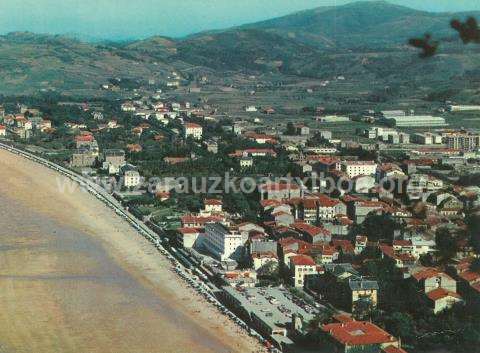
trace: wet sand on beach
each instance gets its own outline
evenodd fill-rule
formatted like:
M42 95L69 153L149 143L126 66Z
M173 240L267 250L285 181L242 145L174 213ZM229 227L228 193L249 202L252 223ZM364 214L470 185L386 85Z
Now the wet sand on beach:
M187 286L172 272L170 263L124 221L91 195L83 192L60 193L57 183L58 174L40 165L0 149L0 352L28 353L86 352L91 353L152 353L255 352L262 349L257 342L247 335Z

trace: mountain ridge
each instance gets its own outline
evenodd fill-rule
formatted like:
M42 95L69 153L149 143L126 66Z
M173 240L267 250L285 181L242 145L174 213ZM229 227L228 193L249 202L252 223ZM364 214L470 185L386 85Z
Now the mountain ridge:
M461 45L456 34L449 26L451 18L464 18L471 15L480 17L480 12L444 13L432 13L395 5L383 1L359 2L336 7L324 7L302 11L278 18L223 30L204 32L180 39L158 36L134 41L120 42L88 43L65 36L15 32L0 37L0 79L3 91L21 92L42 89L95 89L113 77L123 77L141 81L150 76L166 77L168 72L185 68L214 72L221 78L227 73L257 74L262 73L329 79L334 71L344 73L366 80L401 78L394 70L404 70L419 77L440 77L444 80L472 69L472 60L478 59L478 47ZM426 32L431 32L435 38L445 37L452 39L439 50L439 58L420 62L417 51L407 45L407 40L414 36L422 36Z

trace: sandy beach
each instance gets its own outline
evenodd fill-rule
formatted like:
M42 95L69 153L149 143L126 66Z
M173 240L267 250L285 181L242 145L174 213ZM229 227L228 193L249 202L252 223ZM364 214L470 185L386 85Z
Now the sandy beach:
M4 151L0 151L0 352L31 353L81 352L96 353L151 353L256 352L262 349L255 340L247 335L187 286L172 272L170 263L124 221L92 196L85 192L59 193L56 173L40 165Z

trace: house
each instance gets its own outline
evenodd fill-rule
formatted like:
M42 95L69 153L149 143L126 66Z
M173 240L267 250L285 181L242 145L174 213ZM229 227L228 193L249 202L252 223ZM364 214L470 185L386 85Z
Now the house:
M289 258L290 264L290 270L292 271L293 275L294 286L303 288L304 284L304 279L306 275L318 273L317 265L313 259L309 256L305 255L296 255Z
M218 153L218 143L214 140L207 140L209 141L205 141L204 144L206 147L207 151L211 153L216 154Z
M97 158L95 154L88 150L83 149L79 149L72 154L70 161L70 166L74 168L91 167L95 165Z
M260 184L258 187L259 192L262 200L272 200L270 199L279 200L295 198L300 198L303 193L301 188L297 184L289 183L278 183L268 182L270 183Z
M367 244L368 240L367 236L357 235L355 241L355 247L354 251L355 255L359 255L360 254L367 248Z
M243 156L245 157L241 157L239 163L240 163L240 167L243 169L249 168L253 167L253 158L248 156Z
M214 214L218 214L223 212L223 204L222 200L216 199L205 199L203 203L204 203L204 208L201 212L202 215L205 214L209 215Z
M365 306L369 310L375 309L378 304L378 293L379 287L377 281L372 280L368 280L360 277L361 278L357 278L349 279L348 283L351 295L351 312L355 314L362 314L361 311L365 310Z
M142 152L143 149L141 145L139 144L127 144L126 147L129 152L133 153L137 153Z
M278 142L275 136L268 135L264 134L259 134L251 132L248 132L243 135L248 139L251 140L259 144L275 144Z
M358 175L351 179L352 183L352 191L358 194L365 194L369 193L371 189L375 187L376 183L374 177L370 175Z
M123 178L123 183L124 187L131 188L132 188L136 187L140 185L142 181L140 174L136 168L133 168L129 166L129 168L122 169L123 173L124 173Z
M271 215L273 218L277 226L289 226L295 222L294 216L291 213L283 211L279 211L275 212L272 212Z
M120 172L120 168L124 166L126 164L125 157L125 153L123 150L117 149L111 149L109 150L105 150L104 153L104 157L103 168L104 170L108 170L109 174L117 174Z
M132 102L124 102L121 106L121 110L125 112L135 112L136 109Z
M0 125L0 136L6 136L6 127L4 125Z
M385 244L380 244L379 247L381 254L382 258L386 258L390 259L394 263L396 267L403 269L413 267L416 263L417 259L412 255L406 253L402 253L396 254L392 246Z
M454 304L463 302L463 300L459 294L457 294L457 285L455 280L448 275L434 268L424 268L412 274L413 279L417 285L426 296L433 312L435 314L439 313L453 306Z
M367 216L372 213L383 213L388 212L389 208L387 204L381 201L371 200L355 199L348 202L347 212L350 219L355 220L359 224L363 223Z
M311 224L298 222L293 224L293 228L303 235L305 241L312 243L322 242L329 243L331 240L331 233L327 230L323 228L315 226L309 225Z
M274 263L278 264L278 257L276 253L272 251L266 251L264 252L252 252L251 257L252 261L254 270L256 271L261 268L270 263Z
M335 348L331 353L369 352L374 353L380 353L381 349L389 347L399 348L400 344L397 339L371 322L361 321L352 321L328 324L321 327L323 332L329 337Z
M462 212L463 208L463 203L455 197L453 196L444 200L437 206L437 210L441 215L446 216L454 216L458 215Z
M196 140L200 140L202 137L203 133L203 129L201 125L194 123L185 123L184 128L184 138L186 139L190 137L191 137Z
M280 248L279 255L283 257L282 259L284 264L288 266L290 257L294 256L300 253L305 253L312 248L312 244L306 242L302 240L291 237L281 238L283 239L278 240L279 250Z
M439 313L445 310L450 308L454 305L458 303L463 303L462 297L458 294L454 292L449 291L443 288L438 288L431 291L426 294L431 304L434 315L435 314Z
M315 261L320 264L330 264L337 260L339 256L339 252L332 246L328 244L324 243L318 243L313 245L310 251L311 256L314 257Z

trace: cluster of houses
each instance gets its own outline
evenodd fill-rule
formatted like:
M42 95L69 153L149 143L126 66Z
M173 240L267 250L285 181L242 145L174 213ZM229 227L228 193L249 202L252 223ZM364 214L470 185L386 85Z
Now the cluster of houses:
M7 136L7 134L11 134L23 139L27 139L33 136L37 132L48 133L52 133L55 131L52 127L52 122L49 120L44 118L42 113L37 109L27 107L23 105L18 105L18 112L14 114L5 114L4 108L0 106L0 136Z
M356 351L403 353L400 341L372 323L367 321L368 313L378 307L381 282L360 272L365 253L377 253L396 267L405 281L413 281L433 314L438 314L456 304L465 302L465 297L480 296L480 275L469 268L474 253L467 242L460 238L451 273L439 268L422 266L422 257L435 256L437 249L435 233L442 228L460 232L465 231L465 210L480 206L480 189L462 187L454 183L441 172L449 161L459 158L465 161L479 156L480 136L476 131L444 129L431 132L408 134L397 129L413 116L395 112L384 112L384 119L395 122L395 127L373 127L358 132L364 137L392 144L411 146L407 157L386 160L371 153L366 158L339 152L345 150L377 151L377 145L335 140L330 131L296 123L281 132L259 124L258 120L238 119L221 128L243 139L249 147L238 148L224 157L236 162L242 172L254 168L258 159L274 161L282 154L288 156L288 161L298 167L300 179L281 181L271 178L258 184L250 197L255 197L260 211L256 222L249 222L225 210L222 198L205 198L201 209L195 213L184 213L180 218L181 226L174 232L178 247L208 256L207 269L221 282L223 299L234 310L250 322L281 349L287 349L306 329L321 308L301 302L284 287L274 281L282 278L289 286L330 304L337 310L349 315L336 315L320 328L340 352ZM166 130L154 136L156 141L162 142L167 131L185 142L189 141L217 155L221 139L206 130L206 122L219 120L216 110L206 105L200 108L189 103L165 102L153 98L123 101L120 110L142 120L131 132L136 137L151 129L151 119L159 121ZM91 131L83 124L67 123L66 127L72 131L75 148L70 160L70 167L82 170L94 168L106 175L118 177L126 189L141 187L143 182L140 169L128 163L128 153L140 153L144 147L139 142L126 145L124 149L100 149L95 135L103 131L120 128L113 118ZM51 123L43 118L39 111L22 107L18 115L1 115L0 136L11 133L24 137L36 129L48 133L52 128ZM394 231L393 240L379 233L374 239L358 230L372 216L385 216L401 226ZM170 199L173 184L157 188L153 193L161 202ZM168 164L180 164L198 157L192 155L182 157L165 157L163 161ZM434 117L421 116L420 123L443 128L442 122ZM106 120L100 111L93 111L92 118L98 122ZM342 117L324 116L319 122L339 121ZM247 107L245 112L256 113L259 108ZM274 114L273 108L263 108L264 114Z

